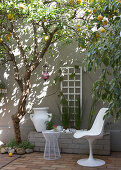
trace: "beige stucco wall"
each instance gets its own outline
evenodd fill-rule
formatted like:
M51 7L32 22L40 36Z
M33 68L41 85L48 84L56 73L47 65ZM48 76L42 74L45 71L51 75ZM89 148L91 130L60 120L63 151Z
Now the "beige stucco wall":
M77 48L77 44L73 44L68 46L63 45L59 45L56 52L54 57L49 57L49 55L47 55L47 62L49 63L50 73L51 74L50 78L46 83L45 81L41 79L42 67L43 62L33 74L32 78L31 79L32 87L31 93L28 99L28 103L27 108L28 108L28 112L21 122L21 129L22 137L23 139L27 139L28 132L34 129L33 123L31 121L29 117L29 113L32 112L31 108L34 107L40 107L45 106L49 107L49 112L54 114L53 115L53 120L57 123L55 124L60 124L60 119L58 107L59 101L59 99L57 95L58 93L56 92L59 87L59 84L55 86L52 86L51 83L57 72L56 71L64 64L68 65L69 66L79 65L83 67L82 60L84 56L85 58L86 53L80 54L80 53ZM19 90L14 79L13 74L12 65L11 68L8 64L7 68L0 68L0 79L2 79L6 85L8 90L7 94L5 94L1 101L0 106L0 141L5 142L9 141L10 139L14 138L14 135L12 126L11 115L15 113L16 111L17 104L19 99ZM100 73L93 73L95 72L88 73L84 72L84 68L83 70L82 77L82 90L83 94L82 95L83 117L82 128L87 128L87 120L90 110L92 102L91 91L92 85L94 81L98 78L99 74ZM119 123L114 125L113 123L112 123L110 128L115 129L120 129L120 121ZM103 108L103 103L98 103L97 108L97 112L102 106ZM43 98L42 93L45 97ZM106 127L109 129L109 126Z

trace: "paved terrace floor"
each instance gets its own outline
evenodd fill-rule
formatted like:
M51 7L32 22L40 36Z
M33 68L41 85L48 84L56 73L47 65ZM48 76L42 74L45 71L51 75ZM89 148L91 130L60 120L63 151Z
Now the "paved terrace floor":
M88 155L70 154L61 154L62 157L60 159L53 161L44 160L43 157L43 153L35 152L31 154L27 154L11 162L7 165L4 167L0 169L5 170L121 170L121 152L114 152L110 155L112 156L96 156L96 158L102 159L106 161L106 165L99 167L94 168L84 167L81 166L76 163L78 159L82 158L86 158L87 156Z

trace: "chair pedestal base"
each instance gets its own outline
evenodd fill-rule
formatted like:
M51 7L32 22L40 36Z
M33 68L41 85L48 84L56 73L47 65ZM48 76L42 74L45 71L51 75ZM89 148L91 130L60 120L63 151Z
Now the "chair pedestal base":
M105 164L105 161L98 159L92 159L94 158L90 159L89 158L87 159L81 159L77 161L78 164L84 166L90 167L94 167L101 166Z

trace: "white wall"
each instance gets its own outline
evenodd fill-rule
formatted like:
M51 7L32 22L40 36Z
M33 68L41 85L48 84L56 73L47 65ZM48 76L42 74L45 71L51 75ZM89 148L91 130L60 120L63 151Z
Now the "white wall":
M60 124L60 117L58 107L59 102L58 93L55 93L59 87L59 84L55 86L52 86L51 83L53 79L56 75L57 73L56 71L64 64L71 66L78 65L82 66L82 60L86 53L80 54L80 53L77 48L77 44L71 44L73 45L65 46L63 45L58 47L54 57L49 57L49 55L47 55L47 62L49 63L50 73L51 75L49 80L45 82L41 78L42 68L43 62L37 69L35 73L34 71L32 78L31 77L31 82L33 85L33 89L32 87L31 93L28 99L28 103L27 108L28 108L28 112L21 122L21 129L22 137L23 139L27 139L27 134L28 136L29 131L34 130L34 127L29 117L29 113L32 112L32 107L40 107L45 106L49 107L49 112L54 114L53 115L53 120L54 120L56 124ZM17 85L14 79L13 74L12 65L10 68L8 64L7 68L1 67L0 70L0 79L2 79L6 85L8 90L7 94L5 94L0 103L0 139L2 142L6 142L13 138L14 138L14 134L12 126L11 115L15 113L16 111L17 105L19 98L19 90ZM91 90L93 82L98 78L99 73L93 73L95 72L87 73L83 71L82 78L83 93L82 100L83 109L82 107L83 113L83 117L82 128L87 128L87 118L89 114L92 102L91 94ZM121 124L119 123L114 125L112 122L112 129L119 129L121 128ZM102 107L103 107L102 103L98 103L97 107L97 111ZM109 129L109 126L107 126L107 129ZM23 69L21 69L22 73Z

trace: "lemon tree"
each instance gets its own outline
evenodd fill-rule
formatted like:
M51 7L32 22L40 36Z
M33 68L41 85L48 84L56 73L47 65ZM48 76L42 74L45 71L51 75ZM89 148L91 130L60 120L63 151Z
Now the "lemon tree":
M20 97L16 113L12 115L13 127L14 127L15 137L17 142L21 142L21 136L19 124L21 120L26 113L26 105L28 96L29 96L32 84L29 82L33 72L35 72L37 68L47 53L51 54L51 49L52 51L55 43L60 42L68 44L73 41L78 41L79 47L81 49L86 47L87 42L88 38L86 35L86 27L87 23L90 19L91 10L88 9L89 5L88 1L74 0L67 1L63 0L17 0L1 0L0 3L0 56L2 62L4 63L9 62L12 66L14 74L13 75L16 81L19 88L20 93ZM24 64L19 67L20 61ZM17 49L18 54L14 53ZM83 12L83 16L79 15ZM21 68L23 73L21 75Z
M95 25L95 30L89 30L91 37L90 41L88 43L87 47L88 53L86 58L85 59L85 64L88 71L91 71L93 68L95 72L96 71L100 69L100 75L97 81L94 83L93 88L93 96L94 96L99 100L103 101L103 103L108 103L109 107L109 111L107 115L108 116L113 116L114 120L119 120L121 117L121 1L107 0L103 1L99 1L97 2L95 1L92 5L91 3L90 8L93 8L97 10L92 14L92 19L90 27L94 27Z

